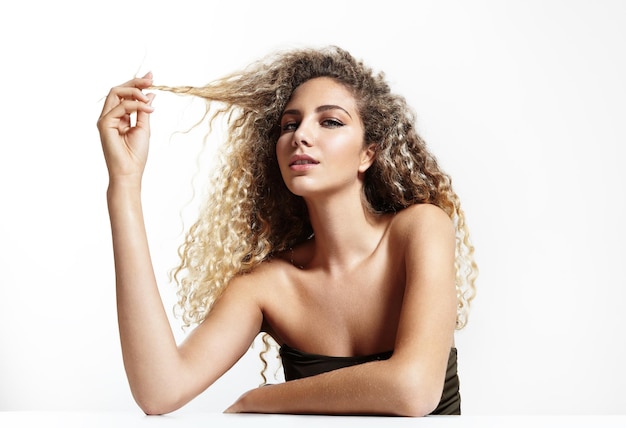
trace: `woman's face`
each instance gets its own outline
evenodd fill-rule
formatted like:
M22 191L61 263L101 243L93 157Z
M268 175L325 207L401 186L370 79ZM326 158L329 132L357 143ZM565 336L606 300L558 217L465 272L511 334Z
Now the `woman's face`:
M362 185L360 176L373 162L373 151L364 145L364 131L354 97L344 86L327 77L310 79L296 88L281 117L281 133L276 146L277 157L283 179L290 191L297 195L308 196L315 194L328 194L353 187L359 189Z

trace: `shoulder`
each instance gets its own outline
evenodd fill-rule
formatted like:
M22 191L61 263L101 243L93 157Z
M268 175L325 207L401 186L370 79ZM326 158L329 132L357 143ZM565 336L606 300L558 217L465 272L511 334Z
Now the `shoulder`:
M417 269L425 272L433 270L443 269L450 264L454 264L456 245L456 233L454 224L450 217L440 208L431 204L420 204L408 207L395 215L390 226L390 246L394 256L404 261L406 269Z
M426 239L438 236L442 238L449 238L455 236L455 228L452 220L444 210L432 204L416 204L399 211L394 217L390 226L390 231L394 240L404 240Z
M246 300L251 310L257 310L261 313L263 321L261 329L276 338L274 327L277 319L286 317L286 313L294 309L293 302L297 301L297 287L294 287L297 267L292 266L289 255L278 255L265 261L248 273L233 278L224 293L236 300Z
M288 282L288 271L291 266L290 263L282 257L276 257L266 260L249 272L241 274L233 278L228 285L225 292L232 294L237 294L244 295L255 300L261 305L271 291L279 286Z

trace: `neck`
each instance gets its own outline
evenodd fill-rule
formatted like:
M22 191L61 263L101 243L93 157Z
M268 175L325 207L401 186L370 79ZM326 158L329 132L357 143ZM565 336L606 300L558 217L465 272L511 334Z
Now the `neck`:
M306 201L311 223L315 236L315 248L311 264L319 266L329 271L340 272L349 270L374 252L380 241L381 236L385 226L378 215L370 213L361 199L360 190L349 195L335 195L324 198L318 198Z

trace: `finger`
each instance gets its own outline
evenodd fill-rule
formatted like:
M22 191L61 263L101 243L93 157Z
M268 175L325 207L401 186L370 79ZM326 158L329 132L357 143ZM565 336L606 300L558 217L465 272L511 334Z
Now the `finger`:
M147 103L149 99L141 90L135 87L116 87L112 88L104 102L103 109L101 115L102 116L109 112L113 108L123 100L128 99L133 100L137 100L142 101Z
M98 121L98 128L101 130L108 128L117 128L122 120L128 123L128 117L132 114L141 112L149 114L154 111L154 107L146 103L135 100L123 100L100 118Z
M120 118L126 115L142 112L146 113L150 113L154 111L154 107L146 103L140 101L132 100L124 100L110 112L107 116L110 116L112 118Z
M133 87L117 87L112 89L111 93L121 99L134 99L139 100L144 102L148 102L148 98L147 95L143 93L141 89Z
M144 129L149 130L149 119L150 113L154 112L154 107L152 106L152 102L156 96L153 92L147 95L148 101L145 105L149 107L153 110L138 110L136 118L136 126Z
M142 77L136 77L118 86L136 87L144 89L152 85L153 81L153 77L152 72L148 72Z
M147 72L143 77L139 78L134 78L124 83L113 88L109 92L105 105L107 105L106 102L110 103L113 98L114 100L114 95L122 90L122 88L136 88L139 92L143 89L150 87L153 83L153 77L152 72ZM109 105L107 110L109 110L111 106ZM141 95L137 98L141 99Z

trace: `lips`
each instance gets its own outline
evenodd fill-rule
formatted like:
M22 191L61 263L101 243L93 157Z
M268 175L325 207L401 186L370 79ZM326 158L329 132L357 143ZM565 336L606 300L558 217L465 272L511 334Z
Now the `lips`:
M294 155L290 160L289 167L295 166L310 165L315 165L319 163L319 162L310 156L305 154L301 154L297 155Z

